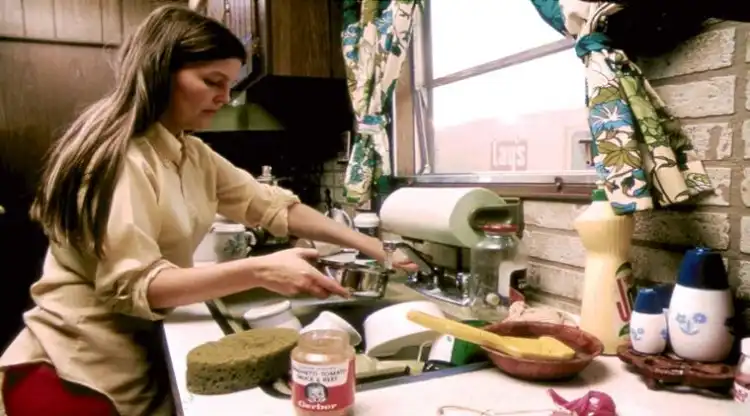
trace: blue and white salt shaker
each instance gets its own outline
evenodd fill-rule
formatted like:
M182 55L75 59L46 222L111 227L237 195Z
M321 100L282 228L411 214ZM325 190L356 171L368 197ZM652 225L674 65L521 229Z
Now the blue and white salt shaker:
M675 285L672 283L661 283L653 286L653 288L659 298L663 308L664 317L667 324L667 345L665 350L669 350L671 348L669 344L668 334L669 328L668 321L669 323L669 306L674 288Z
M666 318L668 318L668 312L672 294L674 290L674 284L665 283L661 283L653 286L653 288L659 298L663 306L663 310Z
M679 269L677 281L670 301L668 322L670 345L675 354L685 359L703 362L720 362L726 359L731 352L734 342L734 309L732 295L729 287L728 278L720 253L703 247L689 250L685 255Z
M639 289L631 316L630 325L630 337L632 346L635 351L645 354L661 354L666 349L668 333L667 328L667 322L664 311L662 299L657 291L651 288Z

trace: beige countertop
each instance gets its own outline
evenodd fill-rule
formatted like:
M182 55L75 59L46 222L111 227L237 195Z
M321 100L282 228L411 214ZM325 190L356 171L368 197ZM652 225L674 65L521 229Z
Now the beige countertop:
M620 416L678 415L682 416L733 415L750 414L730 400L707 398L695 395L670 392L657 392L650 390L615 357L600 357L577 378L569 382L553 386L516 380L494 368L356 393L356 416L391 416L398 415L421 416L434 416L441 405L460 405L482 410L490 409L510 415L521 411L551 409L552 404L546 393L547 388L553 387L566 398L576 398L591 390L603 391L614 398ZM202 343L219 339L224 335L203 303L177 308L164 322L164 333L176 391L184 415L261 416L281 416L294 414L291 403L287 400L271 397L258 388L226 395L202 396L189 393L185 386L186 357L189 350ZM420 295L400 284L390 284L387 298L413 300ZM458 318L470 317L465 309L452 305L443 305L446 313ZM549 415L548 411L536 413L523 413L527 415Z

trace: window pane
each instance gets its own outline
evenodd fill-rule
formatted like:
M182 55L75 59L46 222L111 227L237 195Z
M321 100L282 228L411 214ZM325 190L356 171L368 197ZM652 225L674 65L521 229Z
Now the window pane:
M445 75L507 56L562 39L563 37L543 21L529 0L430 0L430 14L433 69L433 77L438 78Z
M434 155L434 173L466 173L482 171L561 171L586 169L583 146L578 141L590 139L585 102L584 66L571 49L433 89Z

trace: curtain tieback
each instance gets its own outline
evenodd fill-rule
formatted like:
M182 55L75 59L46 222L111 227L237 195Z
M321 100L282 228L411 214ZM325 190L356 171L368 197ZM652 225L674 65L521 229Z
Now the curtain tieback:
M368 115L358 119L357 130L358 133L364 135L373 135L385 132L389 120L387 116L380 114L374 114Z
M584 59L592 52L600 51L606 49L612 49L612 41L608 36L600 32L589 33L578 38L575 45L575 50L578 57Z

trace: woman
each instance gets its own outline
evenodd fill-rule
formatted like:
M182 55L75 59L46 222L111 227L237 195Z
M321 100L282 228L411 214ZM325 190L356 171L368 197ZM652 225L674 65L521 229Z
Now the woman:
M324 299L331 294L348 295L344 288L319 273L308 261L317 255L316 250L296 249L200 268L192 268L192 254L217 212L244 225L260 225L277 235L290 234L356 248L379 260L385 259L379 241L350 230L300 203L293 194L279 188L260 185L246 172L235 167L196 138L182 132L207 127L213 115L229 100L229 88L246 59L244 47L223 25L184 8L167 5L153 12L121 48L115 89L84 112L52 148L31 214L40 223L51 240L41 279L33 285L30 292L37 306L24 315L25 327L0 359L5 376L2 393L8 415L158 415L171 413L171 400L160 390L153 366L163 359L161 351L151 343L156 322L171 308L212 299L260 286L287 296L305 292ZM399 258L401 267L411 267Z

